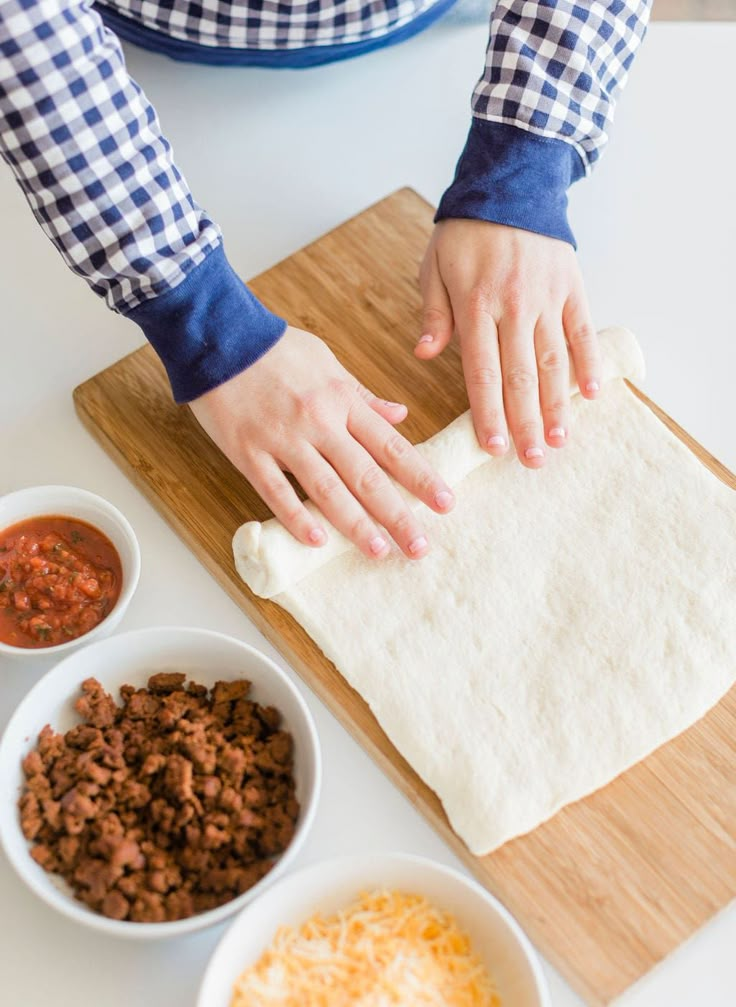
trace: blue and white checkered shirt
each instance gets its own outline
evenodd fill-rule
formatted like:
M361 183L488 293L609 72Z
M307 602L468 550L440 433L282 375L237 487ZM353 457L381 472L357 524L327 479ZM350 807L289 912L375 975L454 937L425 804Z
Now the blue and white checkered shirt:
M341 58L401 39L442 13L451 0L107 0L96 8L83 0L0 0L0 152L11 167L37 219L66 261L111 307L138 322L166 364L177 401L190 400L248 366L278 339L286 325L255 300L228 266L219 229L194 200L173 158L152 105L127 73L118 34L178 58L206 61L297 66ZM646 28L650 0L499 0L492 14L485 69L472 97L473 123L453 181L439 206L438 217L461 216L500 221L572 241L565 214L567 186L589 170L604 146L616 96Z

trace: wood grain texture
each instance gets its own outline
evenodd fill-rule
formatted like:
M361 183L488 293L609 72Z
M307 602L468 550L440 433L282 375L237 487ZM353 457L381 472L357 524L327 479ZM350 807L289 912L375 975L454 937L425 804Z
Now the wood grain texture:
M593 795L562 810L548 822L484 858L475 858L452 832L438 800L391 745L368 708L296 622L276 604L254 597L236 575L231 549L232 534L242 522L271 516L247 482L208 440L187 409L173 405L163 369L148 346L87 381L74 392L80 419L175 529L223 587L460 856L477 877L512 910L535 943L590 1004L605 1005L696 930L736 894L736 689L690 730ZM417 363L411 352L418 331L420 304L416 283L417 268L431 227L432 209L412 191L404 188L253 280L251 287L275 311L322 336L357 377L383 398L407 402L411 412L403 428L414 442L426 439L467 408L457 350L453 347L430 365ZM736 479L639 391L632 389L719 478L736 489ZM606 727L592 724L590 743Z

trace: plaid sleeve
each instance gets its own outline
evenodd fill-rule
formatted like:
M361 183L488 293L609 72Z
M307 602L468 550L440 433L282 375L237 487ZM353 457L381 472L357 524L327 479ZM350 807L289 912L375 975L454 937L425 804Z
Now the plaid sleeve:
M83 0L2 0L0 7L0 152L12 169L39 223L72 270L83 277L111 308L137 320L165 363L178 401L196 397L253 362L277 339L285 327L245 289L226 261L218 228L195 202L173 160L171 147L161 132L155 112L138 85L128 75L118 38L104 27L98 14ZM227 332L215 332L208 318L215 313Z
M484 74L473 92L471 129L452 184L442 198L437 218L467 217L497 221L574 242L566 217L568 186L589 172L605 144L615 101L646 30L652 0L498 0L492 15Z

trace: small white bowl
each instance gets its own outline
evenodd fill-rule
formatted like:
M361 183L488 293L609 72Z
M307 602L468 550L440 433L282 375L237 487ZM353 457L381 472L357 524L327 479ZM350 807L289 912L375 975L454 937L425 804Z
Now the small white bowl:
M119 510L103 498L93 493L76 487L51 485L25 488L0 497L0 533L11 526L34 517L56 515L82 520L95 527L105 534L116 548L122 564L122 587L116 603L104 619L88 632L64 643L38 648L23 648L0 642L0 655L19 659L53 655L62 655L110 634L120 622L137 587L141 565L139 545L131 525Z
M550 995L537 955L518 924L502 904L478 884L456 871L427 859L405 854L386 854L373 856L347 857L316 864L285 877L237 916L213 953L200 988L196 1007L230 1007L234 983L245 968L253 964L270 944L278 927L285 924L297 927L317 911L327 914L346 907L363 891L386 888L425 896L432 904L453 914L496 983L502 1007L551 1007Z
M321 784L321 757L315 725L306 703L283 671L265 655L237 639L215 632L193 628L165 627L133 631L94 643L68 656L37 682L17 708L0 743L0 842L19 877L46 903L77 922L117 937L149 939L176 936L217 924L238 911L273 882L296 856L313 822ZM300 812L295 835L267 875L246 892L218 908L181 920L151 924L109 919L75 899L62 877L48 873L30 857L31 844L23 837L17 803L25 782L20 762L35 747L38 734L46 723L63 733L82 720L72 707L84 679L94 677L118 700L120 685L145 686L150 675L164 670L185 672L188 678L211 688L216 682L245 678L252 682L251 698L263 705L274 705L282 714L284 727L294 739L294 772Z

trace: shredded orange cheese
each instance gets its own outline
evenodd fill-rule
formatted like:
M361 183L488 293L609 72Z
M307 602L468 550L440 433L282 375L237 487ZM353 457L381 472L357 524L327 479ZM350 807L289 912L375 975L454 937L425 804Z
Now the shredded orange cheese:
M231 1007L499 1007L500 1001L491 978L482 962L472 951L469 937L461 930L453 916L432 906L424 897L392 891L365 892L349 907L330 916L314 915L297 929L282 926L261 958L241 975L235 984Z

